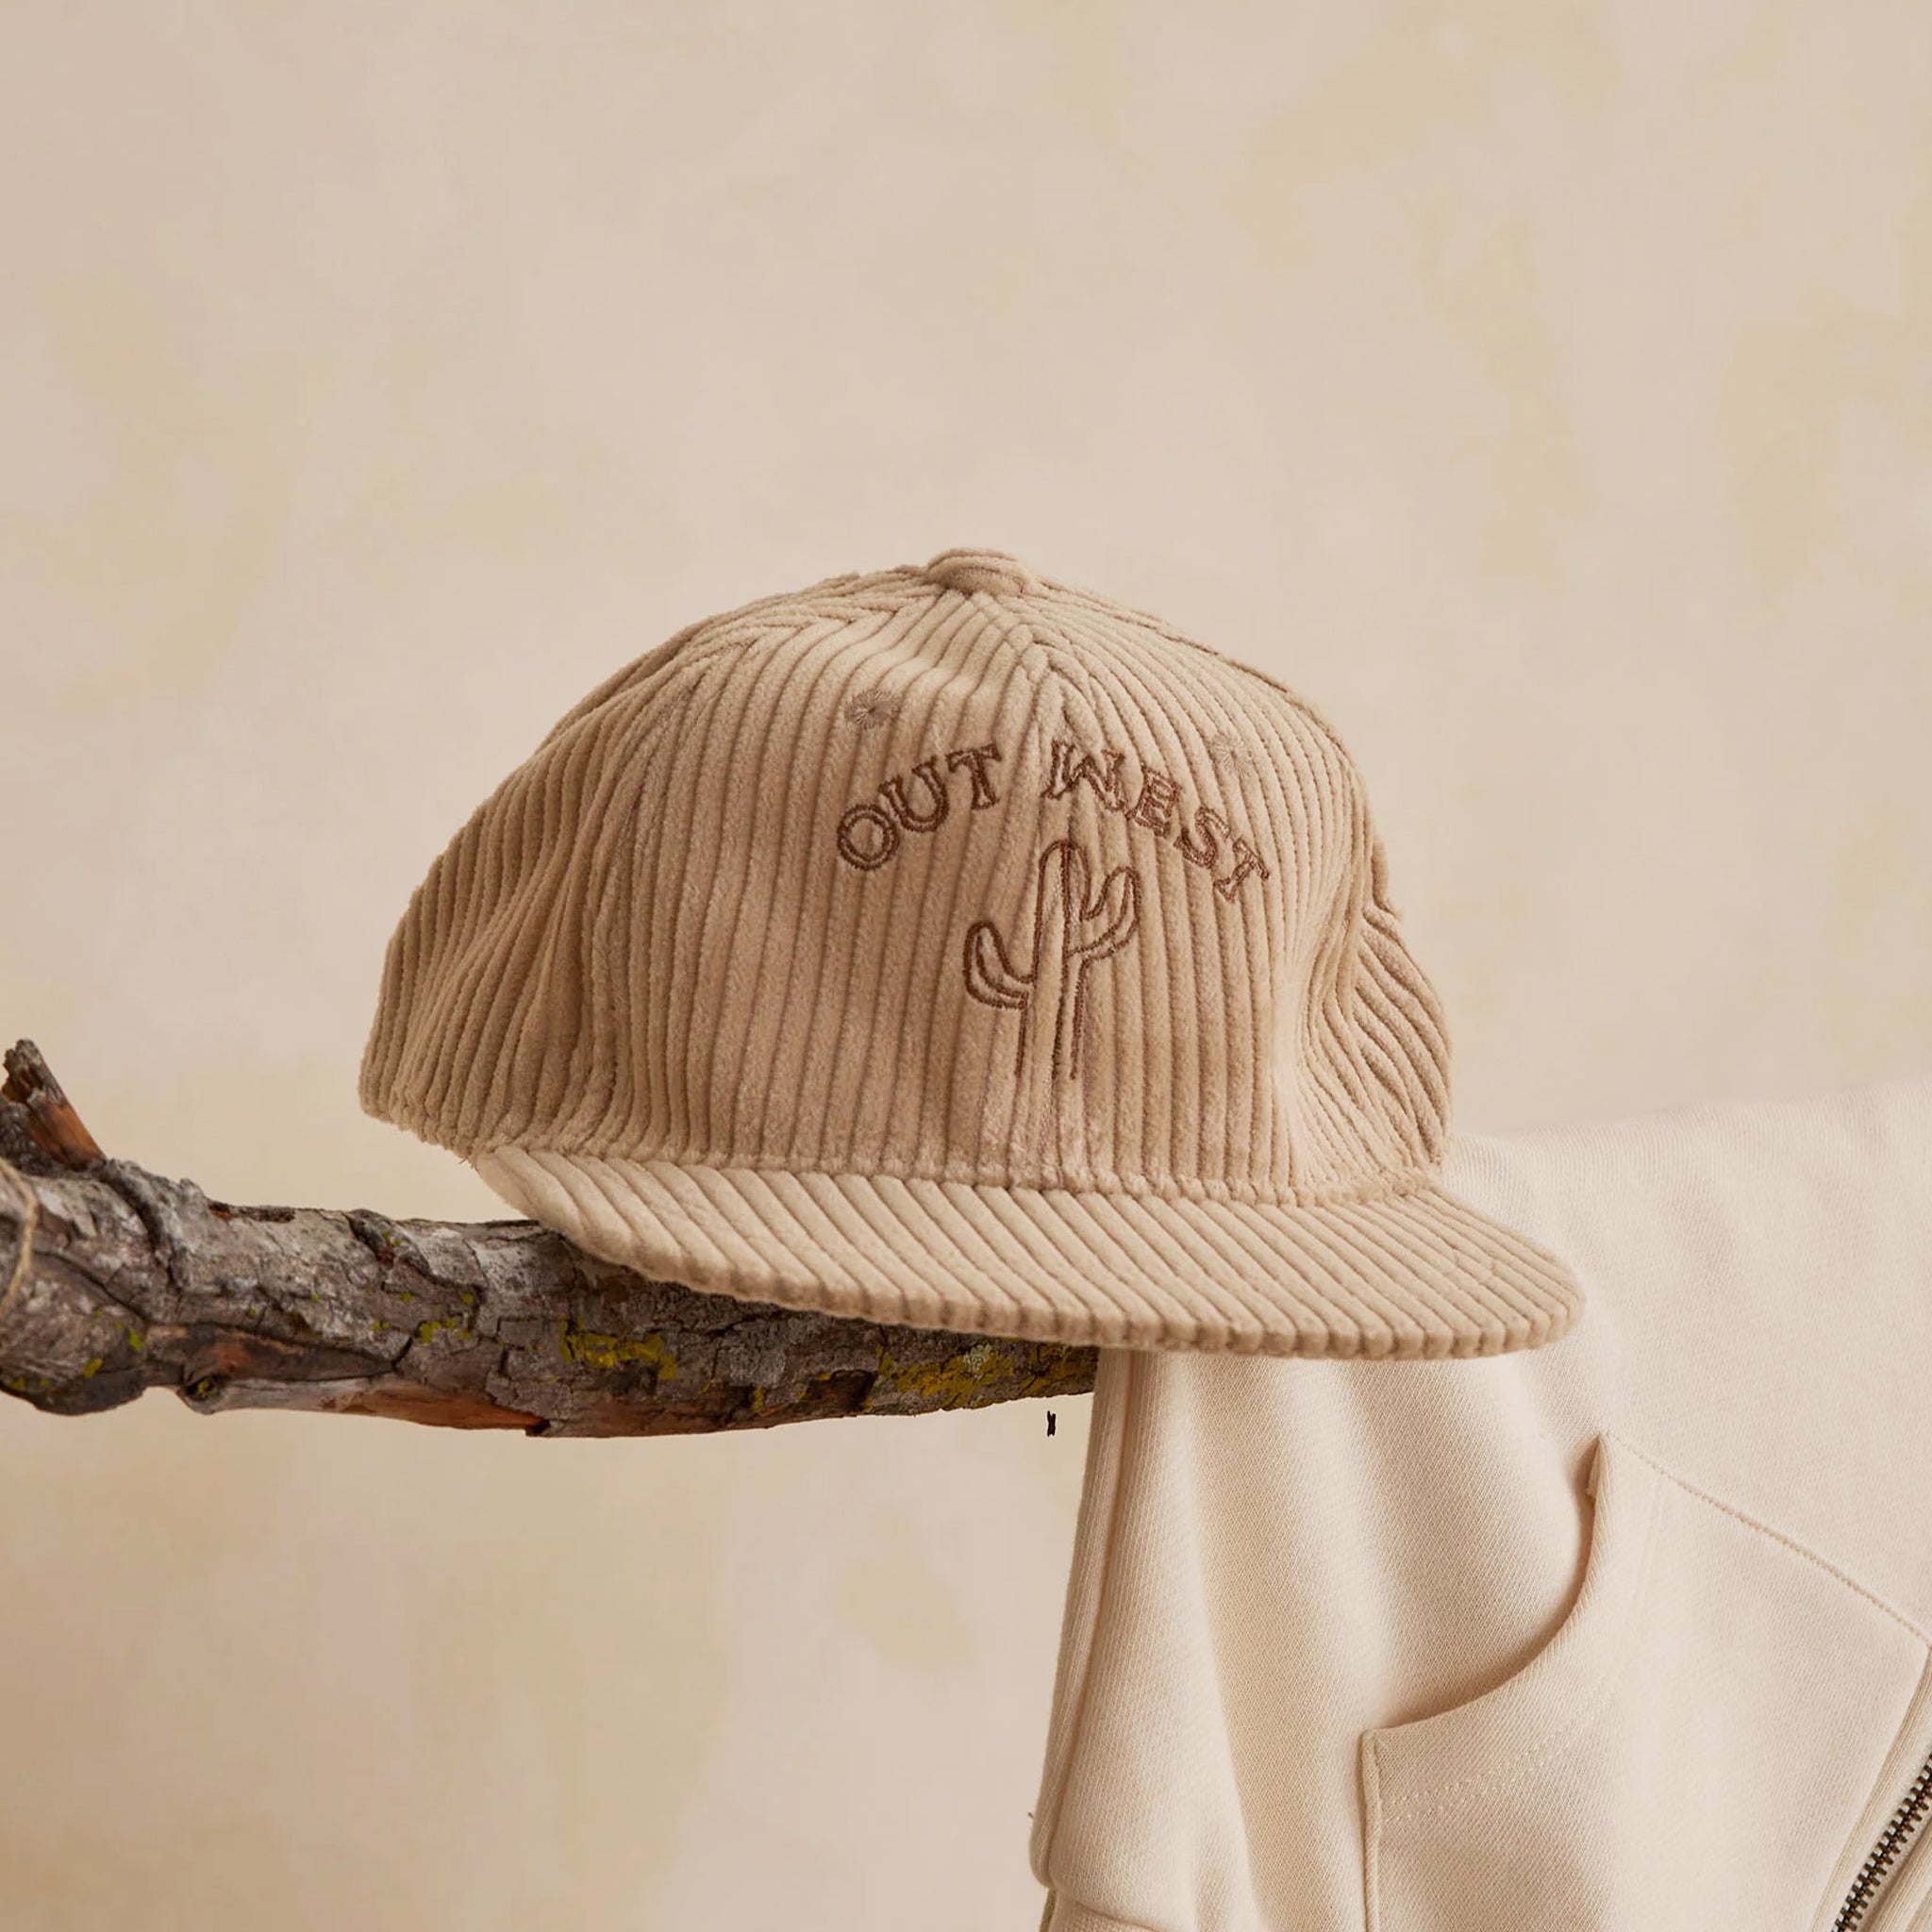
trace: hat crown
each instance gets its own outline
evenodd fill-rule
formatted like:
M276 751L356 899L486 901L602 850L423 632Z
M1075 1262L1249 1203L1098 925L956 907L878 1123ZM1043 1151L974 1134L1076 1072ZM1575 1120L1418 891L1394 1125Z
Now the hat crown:
M958 549L916 567L839 576L692 625L599 686L483 804L431 868L392 940L361 1081L366 1108L469 1156L507 1143L683 1165L1267 1201L1320 1200L1438 1164L1448 1113L1448 1040L1435 993L1403 942L1358 773L1321 714L1280 684L1125 606L1042 576L1003 552Z

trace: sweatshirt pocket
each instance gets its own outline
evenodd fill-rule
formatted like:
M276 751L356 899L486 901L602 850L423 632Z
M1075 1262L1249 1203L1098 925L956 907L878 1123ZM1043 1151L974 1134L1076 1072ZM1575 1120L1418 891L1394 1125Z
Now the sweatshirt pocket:
M1891 1806L1932 1747L1932 1657L1925 1636L1821 1558L1673 1475L1619 1436L1599 1436L1588 1488L1595 1502L1578 1600L1547 1644L1516 1674L1470 1702L1410 1723L1364 1732L1359 1745L1369 1932L1490 1932L1505 1924L1549 1932L1827 1932Z

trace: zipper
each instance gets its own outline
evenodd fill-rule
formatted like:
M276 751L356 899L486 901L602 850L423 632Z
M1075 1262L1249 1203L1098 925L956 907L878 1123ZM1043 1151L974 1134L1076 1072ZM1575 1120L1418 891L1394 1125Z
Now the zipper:
M1900 1855L1932 1808L1932 1759L1927 1759L1891 1816L1860 1870L1851 1890L1831 1924L1831 1932L1854 1932L1865 1920Z

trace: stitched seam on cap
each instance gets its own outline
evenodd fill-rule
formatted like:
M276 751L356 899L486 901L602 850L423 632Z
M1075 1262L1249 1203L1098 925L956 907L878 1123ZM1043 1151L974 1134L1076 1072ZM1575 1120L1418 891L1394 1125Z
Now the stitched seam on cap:
M658 1152L638 1156L615 1150L507 1140L475 1151L465 1158L473 1160L510 1153L641 1166L659 1165L718 1173L766 1173L861 1182L882 1179L1043 1193L1118 1195L1303 1209L1353 1205L1441 1189L1439 1177L1431 1171L1401 1168L1354 1189L1324 1191L1268 1191L1247 1183L1182 1178L1158 1183L1146 1178L1084 1172L1048 1180L1009 1168L958 1165L936 1173L904 1163L879 1163L861 1172L769 1160L718 1158L691 1152Z

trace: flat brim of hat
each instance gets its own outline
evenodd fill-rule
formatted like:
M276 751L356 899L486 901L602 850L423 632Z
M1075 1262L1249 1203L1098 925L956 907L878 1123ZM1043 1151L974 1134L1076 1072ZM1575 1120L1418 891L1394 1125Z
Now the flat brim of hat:
M506 1202L596 1256L652 1277L748 1300L881 1323L1086 1345L1391 1359L1480 1357L1533 1349L1562 1338L1584 1305L1581 1288L1561 1259L1433 1184L1366 1199L1292 1206L846 1174L693 1167L504 1146L474 1158L475 1171Z

